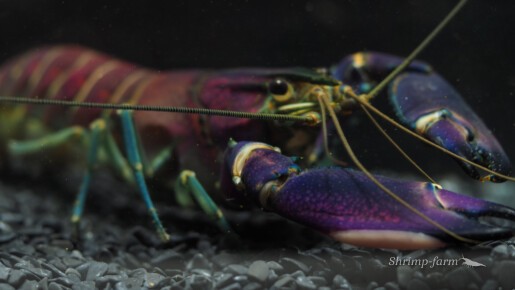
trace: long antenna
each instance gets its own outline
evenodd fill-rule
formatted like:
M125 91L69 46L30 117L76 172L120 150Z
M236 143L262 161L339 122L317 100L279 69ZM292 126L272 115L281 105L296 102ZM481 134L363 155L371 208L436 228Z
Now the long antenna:
M388 83L389 83L397 76L419 55L422 50L426 48L441 31L454 17L462 8L466 4L467 0L461 0L448 14L418 46L406 57L402 63L398 66L388 75L376 86L366 95L368 100L374 97L380 93Z
M397 144L393 138L388 135L388 134L371 114L362 104L361 107L363 109L367 116L372 122L376 128L383 136L383 137L387 139L390 144L392 144L399 153L409 162L423 175L432 183L438 186L441 186L414 161L401 147L401 146Z
M138 105L128 104L99 103L97 102L81 102L50 99L42 99L6 96L0 96L0 102L15 104L20 104L53 105L71 107L97 109L122 110L148 111L161 112L194 114L211 115L238 118L265 120L288 121L301 122L309 124L316 124L320 121L314 116L296 116L280 114L264 113L257 113L223 110L200 108L165 106Z
M446 228L442 225L428 217L382 184L367 170L354 153L338 121L336 114L332 108L327 96L321 95L318 102L323 102L329 112L341 141L354 164L375 184L381 189L395 200L426 221L440 230L457 240L468 243L478 243L478 241L463 237ZM350 87L345 93L350 96L354 95L354 99L369 109L382 114L381 117L386 116L367 102L375 96L390 82L415 59L418 55L438 34L460 10L466 4L467 0L461 0L437 26L416 48L407 58L380 83L368 94L362 96L362 98L356 96ZM391 118L386 119L395 122Z

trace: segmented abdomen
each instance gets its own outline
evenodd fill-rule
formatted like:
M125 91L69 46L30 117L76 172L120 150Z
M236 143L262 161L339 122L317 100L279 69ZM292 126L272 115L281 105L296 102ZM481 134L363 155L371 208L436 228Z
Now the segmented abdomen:
M18 97L31 97L90 102L113 103L128 103L161 106L194 107L200 104L192 95L196 83L202 80L203 71L174 71L160 72L140 67L85 48L74 46L57 46L32 50L14 59L0 67L0 94ZM198 115L161 113L140 111L135 111L134 122L147 156L151 158L163 150L175 143L174 152L180 165L174 169L187 168L197 171L199 176L210 176L218 167L212 162L219 152L216 148L208 146ZM13 110L0 110L2 122L8 124L6 128L0 127L0 140L13 138L22 140L34 138L31 134L26 134L28 126L27 118L41 123L48 133L74 125L80 125L87 128L91 121L100 117L102 110L69 108L62 106L42 106L32 105L27 107L22 118ZM119 137L118 130L111 130L113 134ZM111 118L111 124L117 122L118 118ZM2 151L3 140L0 144L0 155ZM120 140L119 147L124 148Z
M160 92L171 77L175 86L173 90L178 93L168 105L175 105L184 106L188 100L187 89L195 77L195 73L163 74L128 63L91 50L76 46L58 46L42 48L30 51L15 59L0 68L0 93L4 95L26 97L31 97L106 103L145 103L145 95L155 94ZM98 116L100 110L85 110L69 109L55 106L45 108L43 115L51 124L57 116L62 117L62 112L66 112L66 123L78 123L85 124ZM154 101L158 96L149 97Z

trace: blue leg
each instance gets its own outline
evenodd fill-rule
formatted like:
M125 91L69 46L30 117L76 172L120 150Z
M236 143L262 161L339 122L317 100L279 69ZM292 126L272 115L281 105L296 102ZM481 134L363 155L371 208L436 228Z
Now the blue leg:
M107 132L105 139L102 145L105 150L106 150L108 161L117 171L124 180L132 184L135 183L131 167L124 156L111 132ZM146 162L142 155L142 163L145 170L144 175L148 177L154 176L156 172L160 170L165 163L171 159L173 150L173 146L169 146L160 152L149 162ZM139 152L143 152L141 146L138 146ZM141 144L138 138L136 143Z
M91 131L89 138L89 142L87 160L87 167L83 177L83 179L73 207L71 220L76 229L78 229L78 225L83 212L86 198L91 180L91 174L93 167L97 161L97 158L100 140L101 133L105 131L106 125L105 121L103 119L99 119L93 122L92 122L90 127Z
M71 219L76 236L78 233L78 227L84 208L85 202L90 184L91 180L91 174L93 167L97 162L97 158L101 136L107 126L103 119L98 119L90 124L90 132L87 132L83 127L77 126L70 127L49 135L37 139L25 141L11 141L9 144L9 153L15 155L22 155L34 153L39 151L43 148L55 148L71 142L76 139L82 140L81 144L86 146L88 152L87 159L87 166L78 192L73 206Z
M34 153L39 152L44 148L55 148L67 143L76 138L81 138L85 136L84 128L77 126L72 126L74 127L69 127L52 134L47 135L37 139L20 141L16 140L13 140L8 143L8 148L9 154L14 155L25 155Z
M107 133L103 141L103 147L106 151L109 163L113 166L124 180L131 184L134 184L134 177L132 173L132 170L128 162L121 151L113 136L111 132L107 132Z
M141 159L135 130L132 118L132 111L122 110L118 112L120 114L122 123L123 136L129 162L132 168L135 180L147 208L152 218L159 236L164 241L169 241L170 237L166 232L161 222L151 199L145 180L143 172L143 165Z
M77 139L82 141L82 145L86 146L88 152L87 161L87 166L82 179L81 185L73 206L71 220L75 230L76 237L78 233L78 225L84 209L84 205L91 180L91 172L97 160L97 156L99 144L100 135L104 130L106 126L104 120L99 119L91 123L90 132L87 132L83 127L77 126L70 127L37 139L25 141L11 141L9 144L9 153L15 155L24 155L34 153L51 148L56 148Z
M185 195L189 196L187 192L191 193L203 211L216 221L219 228L224 232L228 233L233 232L227 221L224 216L221 210L212 199L200 183L196 177L194 172L189 170L185 170L181 172L181 173L176 185L176 193L184 196Z

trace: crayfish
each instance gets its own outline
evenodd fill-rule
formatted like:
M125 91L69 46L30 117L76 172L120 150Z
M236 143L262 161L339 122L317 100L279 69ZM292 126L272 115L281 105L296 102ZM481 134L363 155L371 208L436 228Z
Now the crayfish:
M4 107L1 112L3 125L0 138L7 144L2 156L17 157L40 152L42 147L58 148L77 139L87 163L71 219L76 225L80 221L95 164L109 164L122 179L137 185L161 239L165 241L170 238L156 211L145 180L157 174L166 174L170 180L176 179L174 190L181 205L191 203L192 197L214 219L222 231L231 231L231 226L209 194L218 190L224 198L238 206L263 208L327 234L339 241L373 247L414 248L431 248L457 242L473 243L479 241L509 237L514 230L481 223L478 217L493 216L515 220L515 209L444 190L435 182L406 182L370 174L356 159L351 157L361 171L337 167L320 168L303 171L291 158L281 154L275 146L286 148L291 152L310 152L307 163L316 164L324 151L328 129L334 132L346 143L338 118L363 107L382 116L370 103L387 81L375 86L377 82L391 75L389 97L399 121L425 142L442 149L455 158L469 176L484 181L501 182L511 178L511 163L497 140L454 88L427 64L421 61L405 62L403 58L375 52L357 53L349 56L333 67L322 69L289 68L281 69L256 68L209 71L200 70L159 72L137 66L79 46L58 46L35 49L0 66L0 92L3 96L0 101L25 104ZM295 124L290 126L278 126L276 119ZM300 135L300 141L293 142L287 137ZM323 133L312 127L324 123ZM147 110L182 112L178 113L155 113ZM88 111L70 107L89 107ZM325 120L327 110L332 120ZM488 172L484 177L478 169Z

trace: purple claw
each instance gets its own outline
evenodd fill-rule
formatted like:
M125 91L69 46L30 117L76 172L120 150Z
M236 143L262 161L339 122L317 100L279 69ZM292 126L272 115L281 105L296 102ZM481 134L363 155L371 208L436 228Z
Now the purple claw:
M328 234L339 241L365 246L374 247L407 249L440 247L455 240L393 199L368 179L363 173L353 170L331 167L299 172L298 167L288 158L270 149L258 148L244 152L243 148L251 143L244 143L228 156L230 168L240 168L237 173L243 186L245 194L263 207L290 219ZM429 218L462 237L480 241L503 238L513 235L513 229L500 228L480 222L478 218L484 216L495 216L515 221L515 210L508 207L436 188L433 184L421 182L406 182L380 176L376 176L379 181Z
M405 69L405 73L397 77L390 87L390 98L393 105L401 122L434 142L458 155L504 175L510 175L512 170L511 162L493 135L476 114L472 111L459 94L426 63L419 61L414 61ZM375 80L379 80L402 63L403 58L387 54L374 52L356 53L345 58L336 66L332 70L333 77L352 87L359 94L368 92L375 85ZM490 175L482 177L476 168L462 161L458 161L467 174L474 178L496 182L501 182L505 179Z
M323 168L305 172L288 180L273 200L270 206L279 214L320 230L342 241L361 245L379 247L412 248L438 247L453 241L451 237L436 228L394 200L375 185L361 172L336 168ZM499 216L515 220L515 211L508 207L461 195L445 190L439 190L429 183L415 182L404 182L384 177L377 177L381 183L433 220L459 235L473 240L484 240L504 238L512 235L512 230L495 227L480 223L476 218L483 216Z
M491 132L454 89L442 78L435 73L427 74L407 74L400 75L394 82L390 89L390 97L398 116L402 122L427 138L460 156L484 166L492 170L510 176L512 169L511 163L505 152ZM481 179L480 174L475 167L458 160L458 162L471 177ZM486 179L496 182L502 182L504 179L489 175Z
M371 88L375 85L375 80L380 80L402 63L404 59L400 57L384 53L374 52L359 52L348 56L341 60L332 70L333 77L352 87L356 93L360 94L369 92ZM426 63L421 61L415 60L405 70L411 72L428 73L433 69Z

